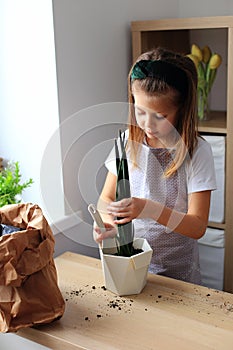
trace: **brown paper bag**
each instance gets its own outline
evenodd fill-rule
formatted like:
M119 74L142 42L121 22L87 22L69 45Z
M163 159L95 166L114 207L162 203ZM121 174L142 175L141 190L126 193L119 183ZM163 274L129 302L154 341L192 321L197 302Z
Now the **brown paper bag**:
M53 234L40 208L36 205L28 204L18 204L8 205L0 208L0 223L17 227L22 231L17 231L11 234L4 235L0 237L0 332L12 332L24 327L47 323L59 318L63 315L65 303L57 284L57 274L53 258L54 246L54 241Z

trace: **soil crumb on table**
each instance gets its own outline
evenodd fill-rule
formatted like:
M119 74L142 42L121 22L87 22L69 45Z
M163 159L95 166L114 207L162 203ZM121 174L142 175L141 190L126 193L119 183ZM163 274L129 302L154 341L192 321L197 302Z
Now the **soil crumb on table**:
M83 316L83 321L89 322L95 319L99 320L110 316L119 312L130 313L133 311L133 306L134 300L126 297L120 297L108 291L105 286L90 285L86 285L79 288L73 288L69 291L65 291L65 294L64 298L67 303L74 303L78 305L80 298L85 298L87 307L86 312ZM93 299L95 303L93 307Z

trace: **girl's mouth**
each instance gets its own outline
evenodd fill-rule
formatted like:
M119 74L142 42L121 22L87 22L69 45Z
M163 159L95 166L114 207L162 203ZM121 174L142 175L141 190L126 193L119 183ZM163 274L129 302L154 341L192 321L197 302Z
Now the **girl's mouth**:
M145 130L146 135L148 135L150 137L156 137L158 133L159 132L153 131L151 131Z

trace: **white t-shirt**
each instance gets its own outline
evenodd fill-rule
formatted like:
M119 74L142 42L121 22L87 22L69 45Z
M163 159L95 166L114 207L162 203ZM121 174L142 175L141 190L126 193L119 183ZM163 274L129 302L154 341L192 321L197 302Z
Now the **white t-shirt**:
M198 142L197 146L194 151L192 158L187 165L188 187L188 193L199 192L197 191L213 190L217 189L214 162L212 151L210 144L205 140L199 137L198 138Z
M213 156L210 144L204 139L198 136L198 142L193 154L193 157L187 161L185 165L186 169L188 193L191 193L208 190L213 190L217 189ZM117 173L116 169L115 152L115 148L113 148L105 162L106 168L112 173L116 175ZM126 138L128 135L128 129L126 132ZM129 165L130 170L130 159L128 159ZM149 146L145 146L149 148ZM147 175L145 172L145 176Z

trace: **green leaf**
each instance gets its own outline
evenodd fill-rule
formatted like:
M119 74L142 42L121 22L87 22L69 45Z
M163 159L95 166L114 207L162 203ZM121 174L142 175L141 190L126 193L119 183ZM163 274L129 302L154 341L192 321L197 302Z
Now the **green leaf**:
M125 133L123 133L119 129L119 146L115 139L115 149L116 163L117 173L116 196L116 200L120 200L126 198L130 198L131 196L129 177L128 164L126 149ZM133 255L134 249L133 247L134 231L132 222L124 224L118 224L118 234L116 237L116 243L117 247L118 255L125 256L129 256Z
M21 195L23 191L33 183L33 181L31 178L23 183L21 183L21 175L18 162L14 162L14 163L8 165L4 170L0 172L0 207L1 207L8 204L14 204L19 202L19 199L18 201L16 195Z

